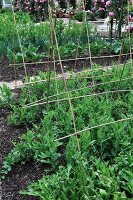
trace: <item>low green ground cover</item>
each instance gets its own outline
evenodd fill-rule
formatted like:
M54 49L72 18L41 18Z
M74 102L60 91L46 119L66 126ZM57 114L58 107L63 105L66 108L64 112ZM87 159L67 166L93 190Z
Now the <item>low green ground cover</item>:
M86 130L78 135L80 150L78 150L76 137L72 136L62 140L57 139L74 133L73 121L69 103L63 80L59 78L57 86L54 77L54 73L51 73L51 78L49 90L47 82L39 82L35 84L31 84L23 88L19 100L15 101L7 89L2 93L0 103L1 107L10 107L12 111L8 118L9 124L15 126L26 124L29 128L20 138L20 142L14 145L14 147L5 159L1 173L3 179L16 163L24 163L29 160L34 160L40 163L47 163L49 166L49 170L53 175L45 175L49 172L44 172L45 176L40 180L30 185L26 191L21 191L21 193L40 197L43 200L69 200L108 199L132 199L133 195L133 133L133 123L132 119L110 124L110 122L114 122L121 119L133 118L133 93L132 70L132 65L129 61L124 68L118 65L104 71L95 65L95 72L87 71L71 75L67 81L68 88L75 118L75 122L77 131ZM48 73L40 73L32 82L42 79L48 79ZM66 152L62 155L58 149L64 147ZM66 164L60 163L60 156L64 159ZM91 128L102 124L109 124L95 128ZM2 100L6 97L5 106ZM56 94L58 87L58 97ZM93 86L92 83L92 76L93 78ZM47 105L47 100L50 102ZM56 100L63 99L60 101Z

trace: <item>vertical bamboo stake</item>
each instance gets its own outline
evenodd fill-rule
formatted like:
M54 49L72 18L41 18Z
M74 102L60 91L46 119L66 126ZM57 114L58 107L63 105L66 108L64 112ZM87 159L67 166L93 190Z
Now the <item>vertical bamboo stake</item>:
M51 33L51 38L53 51L52 58L54 65L55 78L56 76L57 78L56 67L55 58L54 45L54 41L53 34L52 27L51 27L52 35ZM58 88L58 81L59 80L55 79L56 89L56 96L58 100L58 93L59 95ZM57 24L54 24L54 28L55 26ZM59 101L58 103L58 108L59 106ZM51 22L50 25L51 26Z
M13 61L14 65L13 67L14 71L15 85L16 86L17 85L16 76L16 67L15 63L16 65L15 59L14 57ZM15 54L15 38L13 33L13 42L14 52ZM15 23L14 25L14 30L15 28Z
M118 26L118 36L120 40L121 37L121 32L123 19L123 0L119 0L120 6L120 14Z
M47 107L48 105L49 96L50 84L50 78L52 65L51 58L51 50L50 48L49 55L50 55L49 62L48 74L47 83Z
M131 49L131 42L130 31L129 33L129 44L130 42L129 47L129 49L131 61L132 64L132 56L131 52L132 54ZM121 80L123 75L126 63L126 62L128 55L127 53L125 60L122 70L121 77L120 75L120 80ZM129 12L129 2L128 0L127 14L127 24L129 24L129 18L128 20ZM124 42L124 37L123 40Z
M110 38L112 43L113 31L113 20L114 22L113 17L111 17L110 24Z
M57 77L56 68L55 55L54 47L54 43L53 32L51 24L52 24L52 20L50 24L51 33L51 37L52 49L53 49L52 54L52 62L53 60L54 69L55 77ZM59 95L58 88L58 82L57 78L55 78L56 90L56 96L58 100L58 93ZM57 21L55 17L54 23L53 27L54 25L54 29L56 27L56 23ZM58 105L59 107L59 103L58 101Z
M131 35L129 30L129 41L130 45L129 43L130 49L130 54L131 64L132 62L132 54L131 41ZM130 23L129 16L130 2L128 0L128 12L127 10L128 16L128 26ZM132 2L132 4L133 4L133 3Z
M47 107L48 105L49 96L50 84L50 78L52 66L52 60L53 54L53 45L51 45L52 43L52 34L51 25L50 27L50 44L48 45L52 46L52 49L50 46L49 49L49 56L48 54L49 58L49 67L48 72L47 87ZM48 12L50 24L52 23L49 12L50 12L49 9L50 1L48 0Z
M17 30L17 26L15 14L12 2L11 3L12 7L12 11L13 15L14 24L18 38L18 40L21 52L22 56L23 63L25 75L27 80L28 80L27 70L26 67L24 55L22 44L18 29ZM30 98L30 90L28 85L28 95Z
M75 118L72 105L70 98L69 89L68 91L67 83L65 77L63 68L60 55L58 43L56 33L54 28L53 23L51 12L51 8L49 3L48 7L49 5L49 10L52 23L51 23L54 35L54 38L56 43L58 55L61 68L63 78L67 94L68 98L68 101L70 106L70 110L72 115L72 119L74 128L74 133L75 131L76 140L79 153L80 151L80 146L77 134L76 126L75 122Z

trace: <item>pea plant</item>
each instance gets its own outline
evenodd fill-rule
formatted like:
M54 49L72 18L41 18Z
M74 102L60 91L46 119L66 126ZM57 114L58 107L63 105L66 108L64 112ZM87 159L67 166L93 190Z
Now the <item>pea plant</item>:
M15 12L16 23L14 23L13 13L9 12L0 15L0 46L1 44L0 53L0 58L6 55L10 62L21 63L22 61L22 57L24 57L25 62L34 62L39 61L43 59L47 59L49 54L49 50L51 49L51 44L49 39L50 37L50 31L49 20L44 23L35 24L30 15L26 13L20 12ZM123 53L129 52L129 44L132 50L132 38L129 40L128 34L125 34L124 42L120 39L110 41L110 39L101 38L94 29L93 26L88 23L84 22L80 24L72 21L68 24L66 24L61 20L56 20L56 18L54 23L56 35L59 46L59 50L62 58L66 58L80 56L88 56L89 48L88 42L88 38L87 34L89 34L90 40L90 45L92 56L98 56L108 54L108 55L113 54L118 54L121 50L121 46L123 46ZM55 41L53 41L53 48L55 52L55 56L58 58L58 54L57 47ZM21 40L21 44L22 48L20 48L20 43L19 39ZM111 9L112 3L109 8Z
M90 87L92 80L92 75L89 71L71 75L67 81L68 88L70 92L70 97L72 102L75 119L76 130L81 132L78 137L78 141L80 146L80 152L77 146L77 141L74 135L70 137L67 135L74 133L73 121L63 81L62 79L58 79L58 99L63 99L58 105L57 100L55 79L51 79L49 91L49 104L47 104L47 82L39 82L35 84L31 84L28 89L25 87L22 89L20 98L18 102L14 102L11 107L12 111L8 118L9 124L16 126L26 123L30 125L30 129L20 137L19 142L15 144L11 151L4 160L1 172L2 178L6 178L6 174L11 171L15 164L24 163L31 160L48 165L50 170L55 174L45 176L40 180L32 184L25 190L21 191L21 194L37 196L41 199L63 200L70 199L111 199L130 199L132 196L132 155L133 151L132 146L132 142L133 138L131 134L133 130L133 125L132 120L112 124L110 123L118 120L133 117L133 112L132 108L133 96L132 89L133 85L132 80L132 66L130 62L125 65L124 71L121 66L115 66L105 72L97 66L95 66L94 77L95 85ZM47 78L47 73L41 73L33 81ZM58 149L64 147L66 152L62 155ZM29 89L30 91L30 96L26 96ZM61 140L59 139L68 136L68 138ZM102 127L101 124L109 124ZM62 158L65 162L59 162ZM51 73L51 78L55 75ZM99 96L98 93L104 93ZM108 91L115 91L111 93Z
M4 85L0 87L0 107L10 107L13 102L13 95L11 90L4 84Z

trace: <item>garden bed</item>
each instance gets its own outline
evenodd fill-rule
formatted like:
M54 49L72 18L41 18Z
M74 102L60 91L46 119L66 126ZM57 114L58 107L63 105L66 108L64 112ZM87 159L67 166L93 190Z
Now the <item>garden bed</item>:
M25 188L33 181L41 178L43 173L44 169L46 169L46 165L40 164L31 160L32 161L27 162L24 164L15 166L12 171L12 172L8 174L6 178L2 183L1 188L2 186L2 199L5 200L38 200L38 198L36 197L29 197L17 194L19 193L20 189ZM19 141L19 137L26 132L26 128L24 125L19 127L11 126L8 125L7 121L7 117L10 113L10 109L0 109L0 144L1 142L0 149L1 154L0 163L0 169L1 167L5 157L6 157L13 147L15 145L12 145L16 143Z
M7 178L3 180L1 186L2 190L1 192L1 196L3 200L39 200L39 198L38 197L23 195L19 194L20 189L24 189L32 182L40 179L44 173L44 171L48 169L50 167L48 166L31 160L25 163L19 164L13 167L12 171L5 177ZM7 121L7 117L10 115L11 111L10 109L2 109L1 107L0 112L0 150L1 154L0 161L0 169L1 171L2 164L5 158L10 152L13 147L15 143L19 142L19 137L20 139L21 135L25 133L27 128L25 125L19 126L10 126ZM19 96L20 95L18 89L16 92ZM63 147L61 151L60 149L60 153L63 149L64 152ZM61 161L62 163L65 161Z
M25 71L23 66L18 64L14 66L12 65L10 66L8 59L5 57L1 60L0 65L0 81L3 81L8 82L16 80L20 80L24 81L25 75ZM74 59L68 60L70 59L63 60L62 63L64 67L64 71L71 71L69 70L76 71L81 71L84 69L90 68L90 59L88 58L79 58L77 61ZM44 72L48 70L49 70L49 63L44 63L48 61L46 60L45 59L43 64L43 61L39 63L39 62L36 64L27 63L26 66L27 75L29 76L33 76L38 74L38 71L40 71ZM119 55L112 55L112 57L110 56L92 57L92 63L102 65L103 67L111 65L114 61L114 63L116 62L117 63L119 59ZM125 61L129 59L130 55L127 56L125 55L121 57L120 62L120 63L124 63ZM56 62L56 71L57 73L61 73L60 64L59 62ZM16 78L15 76L16 73ZM75 64L76 61L76 65ZM15 67L15 71L14 69Z
M105 23L101 28L99 22L89 22L86 20L95 18L91 12L84 12L82 7L79 11L69 23L60 19L52 18L51 10L46 1L34 2L33 12L31 16L31 3L25 1L23 6L30 9L30 15L25 12L17 10L15 12L1 11L0 18L0 113L0 139L1 143L0 148L1 152L0 167L1 183L0 194L4 200L94 200L119 200L129 200L133 199L133 146L133 69L131 56L133 59L132 31L131 29L123 33L122 21L129 24L132 20L132 16L126 16L127 12L127 1L122 5L117 5L115 1L96 1L96 9L101 8L95 12L97 16L105 17L105 13L110 16L105 20L110 26L110 34L107 32ZM115 17L118 20L117 35L113 37L113 21ZM35 4L38 8L43 10L42 14L38 17L38 12L33 13ZM48 58L56 60L54 69L53 63L48 63ZM44 21L45 15L49 16L49 20ZM59 56L62 60L62 67L58 58ZM69 16L73 15L70 8ZM102 6L106 8L103 12ZM82 22L73 21L76 19ZM20 83L19 87L15 82ZM89 56L91 52L91 61ZM24 61L26 67L24 70ZM12 89L7 87L8 84ZM48 11L47 15L44 11ZM95 27L99 27L97 31ZM75 57L79 57L76 61ZM40 22L39 17L43 22Z
M4 57L0 62L0 79L4 81L8 81L8 76L10 81L14 79L14 68L10 69L8 66L9 62L12 63L32 62L35 63L49 57L54 57L58 60L58 52L60 55L61 59L66 59L80 57L87 57L91 50L91 56L95 57L107 55L109 56L114 54L117 55L121 52L121 53L125 54L130 52L130 49L132 52L132 37L129 38L129 34L128 32L124 34L122 39L114 38L108 38L100 37L97 32L91 24L86 22L79 24L75 22L71 21L69 24L65 24L62 20L56 21L54 30L52 30L49 21L47 21L36 26L36 25L31 19L29 15L25 13L16 12L15 15L16 19L15 30L14 27L14 20L12 13L5 13L0 16L1 28L1 36L0 45L1 45L0 58ZM28 66L27 72L29 76L34 75L38 70L39 67L41 71L46 71L47 65L31 65L31 67ZM114 59L107 57L109 58L93 59L93 62L98 64L109 65L111 60ZM16 79L22 79L24 74L23 68L16 70ZM79 62L78 71L84 64L89 68L89 62L85 63ZM63 64L71 68L72 61L69 61ZM52 31L55 36L50 40L50 32ZM50 50L51 51L51 55L49 55ZM87 39L89 34L89 40ZM54 47L51 49L51 45ZM53 52L54 52L54 56L52 56ZM19 47L22 45L22 48ZM21 38L21 40L18 39ZM6 55L6 57L3 56Z
M94 66L95 72L86 71L71 75L67 81L68 88L71 92L69 98L72 103L80 148L80 154L78 151L72 115L65 87L62 80L58 80L58 91L59 95L56 94L56 82L52 79L50 83L49 96L47 100L48 90L47 83L43 82L32 84L16 92L17 98L12 99L7 89L3 90L3 98L1 98L1 106L11 108L9 109L1 109L1 120L2 162L4 160L1 173L4 180L2 180L3 198L7 199L34 200L46 198L50 200L50 194L54 195L53 199L69 199L68 194L75 199L81 196L84 198L85 191L88 199L91 195L92 199L104 198L107 194L109 199L120 198L133 199L131 185L132 171L130 167L132 164L132 140L133 118L132 101L133 97L132 68L132 64L128 61L123 68L119 66L108 69L104 72L100 67ZM41 180L30 186L28 190L21 193L39 197L28 197L17 194L19 190L24 189L32 182L41 178ZM39 73L40 79L46 79L47 73ZM51 72L51 78L55 74ZM12 142L16 142L14 147Z

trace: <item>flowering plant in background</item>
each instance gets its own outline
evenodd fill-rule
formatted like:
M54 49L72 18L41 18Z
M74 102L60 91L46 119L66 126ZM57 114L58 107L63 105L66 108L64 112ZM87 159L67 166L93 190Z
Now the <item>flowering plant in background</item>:
M109 12L109 17L114 17L115 16L114 12Z
M127 17L128 11L127 13L128 4L130 0L113 0L112 3L111 7L110 5L111 10L109 11L113 11L115 14L115 18L117 22L118 25L116 37L120 37L118 38L120 39L122 35L122 27L124 23L124 21L126 21L125 23L127 23Z
M94 0L93 3L94 7L93 11L94 9L96 16L101 17L99 18L104 18L106 15L106 9L111 5L111 1L101 0Z
M119 18L119 15L121 11L122 6L125 12L126 8L127 10L127 6L128 0L121 0L123 1L119 0L93 0L93 10L95 11L96 15L100 16L102 15L107 17L109 13L109 12L113 12L115 16Z
M131 22L133 22L133 16L129 15L128 17L128 21Z
M113 27L113 20L114 16L116 20L118 23L118 34L117 34L119 38L121 37L122 33L122 26L124 22L124 19L128 20L127 19L127 7L129 6L127 6L130 1L133 1L131 0L93 0L94 9L93 9L96 15L97 16L101 18L108 17L109 21L110 23L111 21L112 25L111 27ZM129 21L132 21L132 19L129 15Z
M27 12L28 12L34 16L36 21L40 20L43 21L44 21L47 16L48 12L48 1L46 0L16 0L14 3L15 9L17 10L21 10Z

